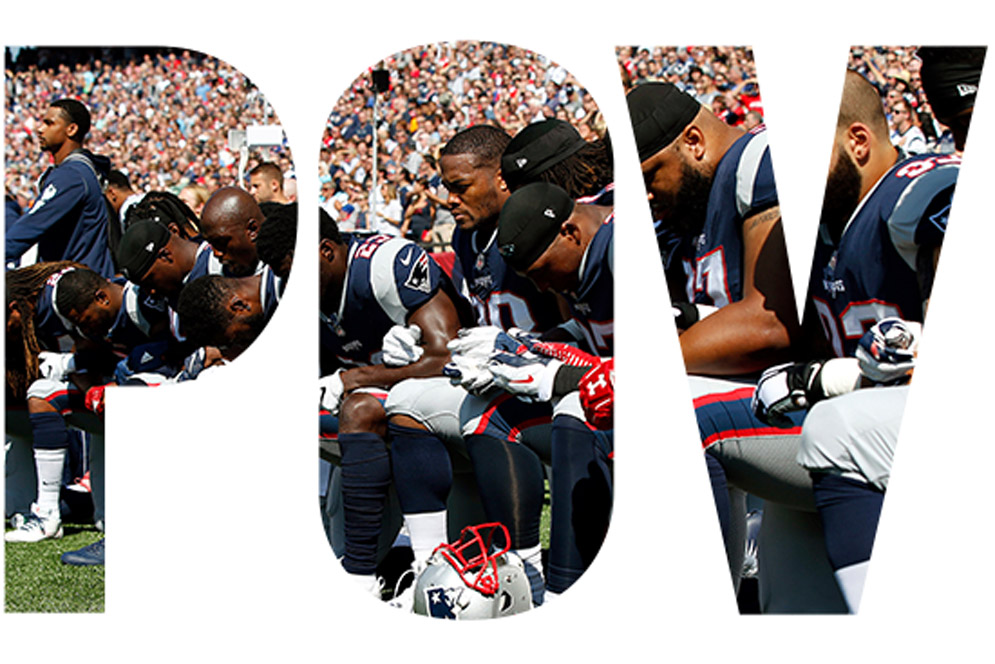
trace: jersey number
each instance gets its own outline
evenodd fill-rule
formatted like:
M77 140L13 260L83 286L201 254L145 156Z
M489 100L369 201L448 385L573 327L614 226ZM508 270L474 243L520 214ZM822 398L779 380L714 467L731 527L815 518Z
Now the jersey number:
M500 291L491 293L486 302L474 297L473 301L477 314L478 322L482 325L494 325L506 330L515 327L525 331L535 331L536 324L533 318L528 304L525 299L513 293Z
M690 301L694 302L698 294L703 293L711 300L711 304L717 307L725 306L731 302L731 297L728 288L723 248L719 247L711 252L698 258L692 267L690 261L685 261L685 271L687 275L687 291Z
M841 314L838 322L831 309L825 301L813 297L815 307L822 325L823 330L837 357L845 357L844 340L859 340L867 330L877 322L887 317L902 317L901 310L897 306L878 300L870 300L863 302L851 303Z

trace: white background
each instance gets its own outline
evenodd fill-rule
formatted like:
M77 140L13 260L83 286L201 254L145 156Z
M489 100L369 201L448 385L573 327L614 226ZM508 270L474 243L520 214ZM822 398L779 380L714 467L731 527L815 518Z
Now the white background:
M453 658L488 661L558 656L563 658L772 662L934 658L956 661L986 652L992 613L990 474L993 436L987 427L990 312L986 279L992 253L992 215L984 197L991 189L992 113L990 71L982 86L906 419L860 617L739 617L736 612L673 329L664 306L663 285L615 58L616 44L751 44L755 49L797 294L804 293L847 52L851 44L988 44L994 30L976 4L935 2L798 4L658 1L649 4L588 3L557 9L546 3L327 3L320 10L298 2L232 4L229 10L188 3L3 3L0 25L4 45L167 45L203 51L233 64L262 89L282 119L295 156L303 209L298 259L281 309L258 342L217 381L151 390L122 390L109 397L107 511L110 535L104 615L0 615L0 652L10 662L46 654L117 661L345 659L429 661ZM556 605L505 621L455 625L396 614L358 594L333 560L321 530L316 498L316 265L309 250L317 227L306 203L317 197L316 165L323 124L337 97L356 76L387 54L432 41L468 38L501 41L539 51L566 67L593 92L610 125L617 161L617 280L618 398L615 511L609 538L591 571Z

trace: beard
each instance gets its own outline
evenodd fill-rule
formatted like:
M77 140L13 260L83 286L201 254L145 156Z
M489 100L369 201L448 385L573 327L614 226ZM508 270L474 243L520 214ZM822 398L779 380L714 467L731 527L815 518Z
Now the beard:
M671 196L661 197L654 195L654 205L656 216L663 226L684 237L692 237L700 233L707 219L708 202L713 180L712 176L692 168L681 156L681 183L677 192Z
M838 244L846 224L859 204L862 179L856 165L847 153L841 150L829 174L827 181L820 223L825 226L834 242Z

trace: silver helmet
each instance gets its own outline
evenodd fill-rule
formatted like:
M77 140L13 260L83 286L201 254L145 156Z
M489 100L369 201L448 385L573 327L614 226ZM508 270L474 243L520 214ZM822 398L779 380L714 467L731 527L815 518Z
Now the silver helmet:
M526 611L532 607L530 583L522 560L509 550L510 537L506 527L498 522L464 527L458 541L452 544L442 544L435 550L415 583L414 613L437 618L463 620L501 617ZM503 534L503 546L497 550L492 541L496 532Z

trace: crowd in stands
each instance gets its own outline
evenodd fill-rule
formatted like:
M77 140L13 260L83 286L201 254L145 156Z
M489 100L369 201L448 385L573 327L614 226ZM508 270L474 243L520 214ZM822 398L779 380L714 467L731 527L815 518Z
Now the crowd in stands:
M245 75L226 63L203 54L187 50L106 48L102 49L19 49L15 57L8 48L5 75L5 189L25 211L34 197L34 184L49 165L49 156L39 151L34 132L49 103L61 97L74 97L86 102L93 120L86 147L93 153L110 157L112 169L124 173L136 191L166 190L178 195L187 187L192 188L183 198L202 203L218 188L235 184L239 155L228 146L228 130L242 130L253 124L278 124L273 107ZM278 163L287 177L293 175L290 149L284 146L251 149L245 172L265 161Z
M731 125L751 129L762 122L764 117L753 53L750 47L684 46L663 47L625 46L618 49L617 55L626 89L646 82L669 82L684 90ZM850 51L848 66L868 79L879 90L892 133L892 141L909 155L927 152L949 153L955 149L950 129L937 121L924 92L919 74L921 63L915 56L916 47L885 46L853 46Z
M478 41L433 44L391 55L357 78L337 101L324 130L320 159L321 205L344 231L366 231L402 235L438 249L445 247L454 222L443 204L447 195L438 178L438 151L460 130L479 124L494 124L512 135L534 121L553 117L570 122L587 141L606 137L606 125L590 94L562 67L540 55L513 46ZM386 71L384 91L377 93L372 70ZM376 147L376 187L374 187L374 143Z

